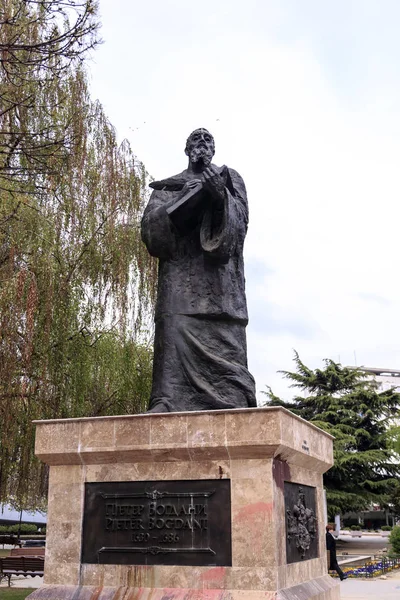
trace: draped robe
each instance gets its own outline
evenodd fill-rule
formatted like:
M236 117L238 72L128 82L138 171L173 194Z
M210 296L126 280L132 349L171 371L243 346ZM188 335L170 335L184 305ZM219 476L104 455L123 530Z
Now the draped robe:
M245 328L248 322L243 261L243 246L248 224L248 207L245 185L239 174L232 169L228 169L228 177L222 202L218 203L205 193L205 204L196 210L195 225L186 231L178 230L166 211L181 197L184 184L196 176L187 171L163 181L150 184L154 189L142 219L142 238L150 253L159 259L158 290L155 318L154 364L150 410L173 411L223 409L256 406L254 379L247 369L247 357Z

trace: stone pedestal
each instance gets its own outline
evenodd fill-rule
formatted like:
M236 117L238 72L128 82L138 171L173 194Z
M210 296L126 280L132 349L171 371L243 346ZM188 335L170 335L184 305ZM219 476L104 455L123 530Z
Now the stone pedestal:
M282 408L253 409L90 418L37 422L36 455L50 466L48 521L44 584L29 596L31 600L288 600L333 600L339 598L339 584L327 574L322 476L333 464L332 437ZM188 566L157 564L90 564L82 562L82 526L84 510L85 484L91 482L186 482L196 480L230 480L231 506L225 507L231 528L231 566ZM287 508L283 493L288 482L315 489L317 534L315 558L304 557L287 564Z

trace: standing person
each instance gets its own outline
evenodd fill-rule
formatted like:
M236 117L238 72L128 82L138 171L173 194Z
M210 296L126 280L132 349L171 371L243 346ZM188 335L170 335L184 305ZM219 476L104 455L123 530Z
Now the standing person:
M213 136L202 127L191 133L187 141L185 152L189 161L188 168L178 175L149 184L154 189L142 220L142 238L151 255L159 258L158 293L155 315L155 332L152 394L149 408L149 412L167 412L256 407L255 382L247 367L246 338L245 330L248 321L243 260L243 246L248 224L248 207L245 185L239 174L231 168L215 166L212 162L215 149Z
M326 548L330 553L330 557L329 570L335 570L337 573L341 581L347 579L347 575L343 573L339 566L337 561L336 550L336 541L334 537L331 532L334 528L330 525L326 525Z

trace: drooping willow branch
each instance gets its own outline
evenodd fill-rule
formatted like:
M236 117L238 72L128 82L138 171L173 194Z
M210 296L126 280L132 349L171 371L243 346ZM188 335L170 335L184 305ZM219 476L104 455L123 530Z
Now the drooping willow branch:
M117 144L116 134L100 103L92 101L82 60L97 42L98 21L93 2L0 0L0 502L8 501L24 508L44 506L47 478L46 470L34 457L34 419L57 418L137 412L145 410L150 391L152 362L150 317L155 301L157 267L140 240L140 219L147 200L145 168L135 157L128 143Z

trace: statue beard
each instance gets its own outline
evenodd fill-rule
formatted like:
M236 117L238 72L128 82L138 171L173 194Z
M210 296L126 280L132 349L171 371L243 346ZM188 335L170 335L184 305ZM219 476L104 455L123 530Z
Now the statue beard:
M191 148L189 155L190 161L198 166L202 166L205 168L210 166L213 156L213 154L211 150L204 146L196 146Z

